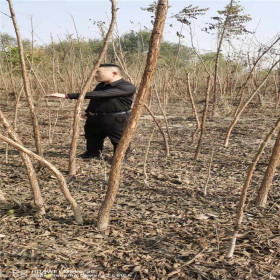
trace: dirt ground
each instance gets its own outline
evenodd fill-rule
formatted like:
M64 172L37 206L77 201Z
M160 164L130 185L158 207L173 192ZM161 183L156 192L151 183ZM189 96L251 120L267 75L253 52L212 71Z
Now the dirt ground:
M143 116L132 144L132 150L127 162L124 166L118 196L111 214L110 228L105 232L99 232L96 227L97 213L105 194L110 166L109 160L112 155L112 145L106 140L103 160L77 160L78 175L73 178L67 177L68 154L74 101L65 101L60 109L51 145L48 133L49 124L55 122L56 112L60 105L59 101L50 101L52 108L50 118L46 104L41 102L38 112L45 157L65 175L71 192L81 207L85 221L84 226L76 224L70 207L60 191L55 177L45 169L38 171L42 192L47 206L47 212L44 218L37 218L32 209L33 201L26 174L18 153L10 146L7 163L5 163L5 144L0 142L0 187L9 199L9 203L0 205L0 279L212 279L280 279L280 223L279 219L280 199L280 174L276 174L266 208L260 209L254 207L253 201L261 181L275 140L274 136L258 164L248 195L248 204L233 259L225 259L230 234L233 229L236 207L248 168L262 141L279 114L270 103L261 108L257 105L251 105L233 131L229 147L225 149L223 142L227 128L232 120L230 116L209 120L200 158L196 162L193 158L196 145L188 143L196 123L187 103L180 102L169 106L167 112L172 140L170 157L166 158L161 134L156 130L152 140L147 163L147 179L145 184L143 168L145 155L154 124L147 112ZM18 132L25 145L34 151L34 147L28 109L22 101L19 113ZM13 116L13 107L2 102L1 108L11 121ZM207 181L212 148L214 151L206 197L203 192ZM84 152L85 142L81 135L77 153ZM156 104L152 110L160 117L160 111L155 110ZM165 122L159 118L163 128ZM34 162L37 171L38 164Z

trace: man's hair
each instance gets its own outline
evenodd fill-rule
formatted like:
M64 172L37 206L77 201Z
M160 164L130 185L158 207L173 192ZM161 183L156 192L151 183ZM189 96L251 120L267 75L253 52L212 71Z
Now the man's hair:
M111 64L107 63L109 64L100 64L99 68L100 66L100 68L103 67L110 68L114 71L118 73L120 75L122 75L122 69L120 68L121 67L115 64Z

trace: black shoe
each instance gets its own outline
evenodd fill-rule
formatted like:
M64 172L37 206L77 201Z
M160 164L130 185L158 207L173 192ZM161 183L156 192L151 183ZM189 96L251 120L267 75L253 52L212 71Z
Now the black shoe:
M84 159L96 158L99 158L100 156L96 154L88 153L90 152L86 152L76 157Z

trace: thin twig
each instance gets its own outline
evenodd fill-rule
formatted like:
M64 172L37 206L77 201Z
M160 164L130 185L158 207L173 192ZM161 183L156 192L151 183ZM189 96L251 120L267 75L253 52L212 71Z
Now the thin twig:
M149 186L147 179L148 179L147 170L147 161L149 152L152 139L155 131L155 127L154 127L150 137L147 145L147 149L145 154L144 163L143 170L145 178L144 181L147 186Z
M208 248L206 246L203 250L196 255L190 260L180 267L181 269L189 265L194 262L197 258L201 256L203 252Z
M212 146L212 149L210 161L208 169L208 175L206 183L204 189L204 196L208 195L207 194L207 189L208 185L211 175L211 170L213 159L214 152L214 148Z
M148 106L145 103L144 105L145 107L148 112L149 112L157 126L159 130L163 137L165 145L166 155L167 156L169 156L170 155L169 150L169 146L168 141L166 135L166 134L161 127L155 116Z

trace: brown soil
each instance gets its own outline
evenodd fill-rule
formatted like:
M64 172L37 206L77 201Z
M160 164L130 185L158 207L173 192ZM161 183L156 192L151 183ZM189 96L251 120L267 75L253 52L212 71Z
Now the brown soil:
M11 147L9 151L8 164L5 163L5 144L0 142L0 187L9 199L8 203L0 204L0 271L2 279L209 279L280 279L280 228L279 223L280 175L276 174L266 208L260 209L254 207L253 201L256 196L256 190L260 184L275 138L270 143L258 165L248 195L249 201L233 259L227 260L225 256L236 213L236 206L248 168L262 140L273 124L277 116L272 104L267 104L261 109L257 106L250 106L234 130L228 148L222 146L226 131L231 121L231 117L208 120L206 138L203 143L201 156L197 162L193 160L196 144L190 146L189 141L191 134L195 128L195 121L187 104L169 106L168 113L172 141L170 158L165 158L162 137L157 130L152 141L147 164L148 184L144 182L143 165L147 144L154 125L149 115L143 117L132 145L133 149L127 162L123 168L123 174L117 199L111 214L110 228L104 233L99 232L96 227L97 214L106 190L112 147L110 143L106 141L103 161L94 159L90 161L77 160L78 175L72 179L67 177L67 171L73 101L65 101L60 112L52 143L49 145L48 130L49 121L48 110L44 102L40 106L39 119L43 142L43 147L46 159L53 163L67 178L71 192L83 210L85 222L83 226L75 224L72 211L60 191L56 179L45 169L38 171L41 187L47 206L47 212L44 218L36 217L32 208L33 202L26 174L18 153ZM35 151L28 112L23 101L19 112L18 133L26 146ZM207 180L212 147L214 154L206 196L202 193ZM13 107L2 103L1 107L11 121L13 116ZM55 121L55 108L59 108L59 101L52 101L51 121ZM84 152L85 141L81 135L78 153Z

